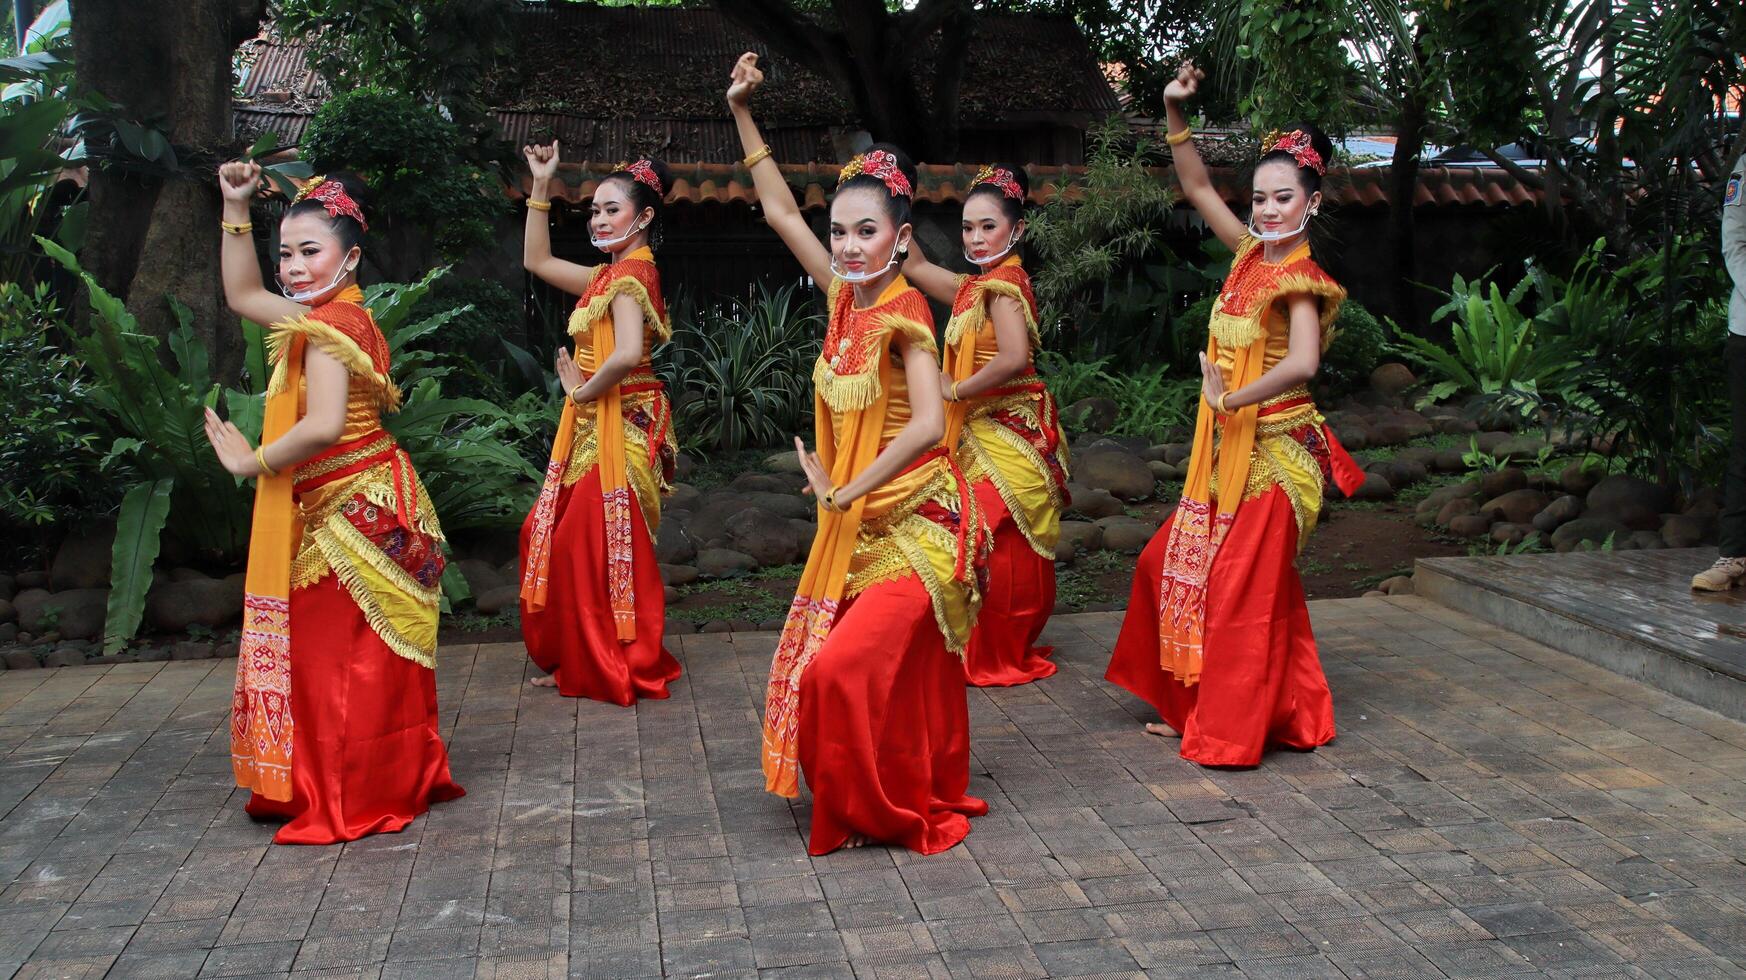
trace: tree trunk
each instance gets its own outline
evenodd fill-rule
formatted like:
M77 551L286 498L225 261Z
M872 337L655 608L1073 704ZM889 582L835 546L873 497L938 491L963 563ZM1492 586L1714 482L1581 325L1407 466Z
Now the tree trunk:
M173 295L192 310L195 332L209 348L215 378L233 380L242 366L242 342L235 318L224 306L219 268L221 202L210 171L219 159L235 150L232 129L232 58L236 45L257 31L266 9L265 0L81 0L72 6L75 70L79 87L122 104L122 117L155 123L175 148L181 170L169 177L143 176L113 165L91 168L89 234L81 259L101 285L124 299L145 333L164 337L177 323L164 297Z
M1416 235L1415 197L1422 156L1422 148L1426 119L1425 104L1416 94L1409 94L1403 103L1390 170L1389 242L1393 265L1392 276L1392 299L1395 321L1410 330L1418 327L1414 281L1417 276L1415 255Z

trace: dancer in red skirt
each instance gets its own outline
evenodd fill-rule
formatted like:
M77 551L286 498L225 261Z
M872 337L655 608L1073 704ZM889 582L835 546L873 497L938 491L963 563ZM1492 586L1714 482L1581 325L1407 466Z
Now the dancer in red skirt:
M1034 368L1034 353L1039 343L1037 305L1028 276L1016 251L1025 229L1024 206L1029 184L1022 168L998 163L980 169L963 204L962 227L964 256L979 268L977 274L960 276L933 264L916 249L904 266L905 274L930 297L953 305L945 336L942 385L948 403L946 441L973 487L993 540L983 605L965 655L966 676L973 686L1010 686L1055 674L1050 648L1035 646L1054 608L1056 595L1055 552L1062 510L1069 504L1067 454L1056 403Z
M443 536L428 495L405 453L382 427L381 415L399 408L400 391L391 379L389 346L365 306L355 280L366 225L361 182L346 176L315 177L303 189L280 223L279 297L264 289L249 224L249 203L259 187L260 167L236 161L220 167L225 232L221 258L227 304L238 315L267 325L271 370L260 447L209 410L205 433L228 472L257 480L232 722L232 762L237 784L252 791L246 809L251 816L284 820L273 841L286 844L330 844L403 829L433 803L460 797L438 729L435 667Z
M676 458L671 436L671 405L649 359L652 346L672 334L648 240L670 181L664 163L646 158L622 166L600 182L593 196L589 225L592 243L610 258L605 266L583 266L551 256L548 219L550 185L559 162L557 141L524 149L532 175L524 244L524 266L545 282L581 296L568 324L577 350L559 352L555 364L566 398L541 492L521 531L521 622L530 659L550 676L534 679L535 686L555 686L560 694L629 706L640 698L663 699L682 668L664 648L665 598L653 545L662 494L669 491Z
M892 147L878 144L845 166L832 203L829 250L816 239L751 117L747 102L763 76L750 52L735 65L728 98L766 218L814 281L829 284L830 323L814 374L816 455L795 440L800 461L821 507L819 528L773 661L767 689L762 764L768 790L793 798L803 773L814 797L808 850L815 854L877 841L932 854L957 844L987 804L969 795L969 725L963 669L958 659L976 615L981 523L973 496L943 445L944 412L930 310L898 269L910 239L914 168Z
M1363 476L1324 424L1308 392L1345 293L1311 258L1305 229L1321 204L1320 185L1332 145L1320 131L1306 125L1268 136L1254 174L1250 222L1246 225L1221 200L1195 150L1180 106L1194 94L1202 74L1187 64L1165 91L1170 143L1182 191L1236 258L1212 311L1207 350L1202 356L1203 391L1184 493L1177 509L1140 556L1129 606L1106 676L1156 707L1165 724L1145 726L1149 733L1181 735L1181 757L1207 766L1255 766L1272 744L1306 750L1335 738L1331 694L1322 672L1295 559L1316 521L1329 482L1351 493Z

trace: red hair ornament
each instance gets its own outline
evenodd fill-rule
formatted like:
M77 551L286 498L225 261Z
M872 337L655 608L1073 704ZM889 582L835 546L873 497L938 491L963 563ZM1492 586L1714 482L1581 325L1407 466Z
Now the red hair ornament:
M329 180L324 176L318 175L301 188L293 200L293 205L307 199L315 200L321 203L330 217L347 216L353 218L363 231L368 231L368 224L359 205L346 191L342 183L337 180Z
M893 196L908 198L912 196L912 187L894 155L884 150L874 150L869 153L856 155L841 169L838 186L856 176L870 176L881 181Z
M1003 168L994 168L985 164L972 180L972 189L984 185L999 189L1005 197L1023 202L1025 196L1014 175L1010 170Z
M1321 155L1314 147L1310 136L1299 128L1283 134L1273 130L1261 143L1261 151L1263 156L1273 152L1283 152L1293 157L1298 166L1310 168L1318 175L1325 175L1326 164Z

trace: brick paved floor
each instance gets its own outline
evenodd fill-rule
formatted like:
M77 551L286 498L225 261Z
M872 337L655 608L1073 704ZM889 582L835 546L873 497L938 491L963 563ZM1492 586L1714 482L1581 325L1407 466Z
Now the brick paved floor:
M964 846L928 859L876 847L809 859L800 832L807 812L760 791L756 709L772 644L769 635L685 636L675 645L688 670L671 700L626 710L528 689L518 645L446 648L439 680L457 776L470 792L402 832L330 849L271 847L230 786L225 729L233 661L0 672L0 977L338 976L399 978L711 975L836 977L1245 976L1255 977L1746 976L1746 727L1415 598L1313 603L1343 734L1315 754L1275 753L1255 772L1208 772L1175 759L1173 743L1140 734L1141 706L1100 680L1116 615L1067 616L1050 626L1063 671L1032 687L972 692L976 792L992 804Z

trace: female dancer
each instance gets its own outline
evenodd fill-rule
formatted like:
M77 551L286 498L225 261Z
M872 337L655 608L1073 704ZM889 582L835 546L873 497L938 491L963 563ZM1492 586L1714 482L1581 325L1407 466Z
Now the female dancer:
M556 368L566 399L541 492L521 531L521 615L524 640L533 663L552 676L533 679L536 686L555 686L561 694L629 706L640 698L663 699L682 668L664 647L665 594L652 543L660 517L660 495L669 491L676 457L670 438L671 405L649 359L652 346L672 333L649 243L670 178L663 162L646 158L621 166L600 182L593 196L589 227L593 244L610 257L606 266L584 266L552 257L548 225L549 189L559 161L559 143L523 148L532 174L524 241L524 267L550 285L581 296L568 322L577 352L558 351Z
M452 779L438 728L434 672L444 540L428 495L404 452L381 426L381 414L397 410L401 394L389 376L389 350L355 283L365 225L359 181L343 176L315 177L299 194L280 224L279 279L284 298L264 289L252 237L248 206L259 185L260 167L235 161L219 168L224 202L222 272L229 309L268 328L271 367L261 446L254 448L235 426L207 410L206 436L229 473L258 480L247 571L244 622L232 716L232 760L237 784L253 791L245 809L252 816L288 819L273 837L280 844L329 844L402 829L432 804L465 795Z
M1025 229L1023 211L1029 183L1020 167L1002 164L981 168L963 205L962 228L964 255L981 270L976 275L959 276L931 263L916 249L904 265L904 271L925 294L952 305L941 381L946 402L946 442L973 488L993 541L983 605L964 657L968 681L976 686L1009 686L1053 675L1057 667L1047 658L1051 648L1033 648L1053 610L1056 592L1054 557L1061 513L1067 503L1067 450L1060 428L1056 403L1034 370L1033 351L1039 341L1037 308L1029 277L1015 251Z
M763 766L768 791L794 798L803 772L814 798L809 850L816 855L877 840L932 854L955 845L969 833L968 816L986 813L986 803L969 795L968 714L962 667L951 653L964 648L978 605L976 576L981 519L943 444L944 418L930 310L898 270L913 231L908 220L915 171L892 147L878 145L845 166L831 205L830 249L816 240L749 113L748 100L763 79L754 53L736 63L727 95L766 218L815 282L829 283L830 324L814 371L817 455L796 439L797 454L820 505L819 528L772 664L764 719Z
M1345 293L1311 258L1305 228L1321 204L1320 184L1332 146L1319 131L1305 125L1268 138L1254 175L1249 226L1222 202L1192 144L1181 107L1195 92L1203 73L1186 64L1165 92L1175 170L1184 193L1221 241L1235 250L1235 259L1212 314L1207 351L1202 355L1203 389L1187 480L1179 507L1140 556L1126 617L1105 676L1155 706L1166 724L1145 726L1153 734L1181 733L1181 757L1208 766L1255 766L1269 744L1308 750L1331 740L1336 733L1330 694L1320 665L1295 558L1314 526L1328 482L1351 492L1363 476L1323 423L1307 391Z

